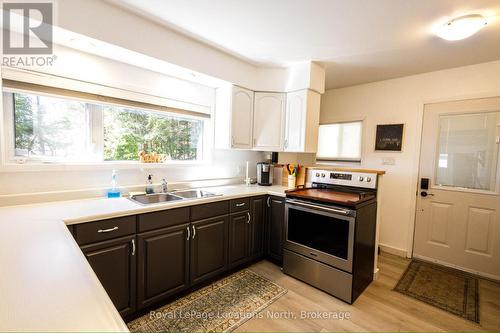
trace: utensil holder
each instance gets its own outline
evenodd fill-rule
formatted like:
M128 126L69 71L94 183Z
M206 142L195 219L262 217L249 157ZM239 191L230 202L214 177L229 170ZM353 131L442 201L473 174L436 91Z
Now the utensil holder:
M296 177L292 175L289 175L288 178L288 188L290 189L294 189L296 186Z

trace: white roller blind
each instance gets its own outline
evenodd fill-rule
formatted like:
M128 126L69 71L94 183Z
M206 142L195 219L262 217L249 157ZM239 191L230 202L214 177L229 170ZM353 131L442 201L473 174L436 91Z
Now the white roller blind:
M317 160L334 161L361 161L362 128L362 124L361 120L356 122L325 124L319 126L319 134L318 143Z
M23 70L11 69L2 69L2 83L4 91L11 92L41 93L56 96L64 96L89 101L94 101L116 105L141 109L147 109L191 116L210 118L211 112L209 107L199 105L152 95L144 93L106 86L98 84L41 73Z

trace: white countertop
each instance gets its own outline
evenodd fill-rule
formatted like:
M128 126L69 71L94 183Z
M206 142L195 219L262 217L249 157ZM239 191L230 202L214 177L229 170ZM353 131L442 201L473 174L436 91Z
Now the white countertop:
M144 206L133 202L126 198L109 199L101 198L4 207L0 209L0 331L129 331L65 225L173 208L255 195L271 195L284 196L285 187L279 186L264 187L255 185L233 185L229 186L205 188L209 191L224 195L203 199L186 200L162 204Z

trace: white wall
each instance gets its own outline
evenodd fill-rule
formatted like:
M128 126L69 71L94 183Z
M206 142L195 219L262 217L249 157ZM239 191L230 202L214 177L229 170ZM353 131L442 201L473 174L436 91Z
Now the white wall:
M323 93L324 89L325 70L320 66L307 60L301 63L296 63L287 68L260 67L175 31L165 26L155 22L152 18L142 16L118 6L113 5L113 1L91 0L55 0L55 24L58 28L54 31L54 37L58 43L66 45L71 44L85 44L89 41L96 42L96 47L87 47L88 52L108 56L115 60L119 56L123 62L138 61L137 54L142 54L150 59L138 59L145 64L151 64L151 59L157 60L185 68L191 71L229 82L256 91L276 91L281 92L305 89L311 89ZM71 37L75 37L78 43L67 41ZM128 56L121 53L128 53Z
M140 92L184 102L205 106L213 110L215 99L215 89L164 75L108 59L92 55L57 45L54 53L59 56L53 67L35 68L46 73L108 86ZM23 203L31 201L43 201L43 193L50 193L50 199L76 198L103 193L110 184L111 170L118 167L115 165L83 166L0 166L0 205ZM170 166L153 167L143 164L130 167L119 166L119 185L133 188L142 187L148 174L153 174L156 183L165 178L172 183L180 183L212 179L221 179L240 178L242 183L245 173L245 166L247 159L251 164L250 176L255 177L256 171L255 164L264 159L264 153L249 151L214 151L211 162L202 165ZM3 135L3 127L0 125L0 135ZM0 93L0 107L3 106ZM1 114L3 119L3 109Z
M64 29L106 42L199 72L248 87L253 87L255 83L255 66L214 48L165 27L152 21L113 5L113 1L93 0L55 0L55 24Z
M98 56L60 45L54 44L53 54L57 57L52 66L18 66L17 68L34 71L90 83L132 91L184 102L211 107L214 102L215 90L210 87L180 79L153 71L130 65L121 62Z
M400 252L411 252L417 186L422 117L424 103L492 96L500 96L500 61L487 63L428 73L390 80L338 89L327 90L322 97L320 122L325 123L364 119L363 154L362 167L387 170L387 174L383 176L382 193L383 204L379 207L381 211L380 244ZM405 123L405 130L403 151L399 153L383 152L374 152L374 146L376 125L386 123ZM382 159L387 157L395 159L395 165L382 165Z

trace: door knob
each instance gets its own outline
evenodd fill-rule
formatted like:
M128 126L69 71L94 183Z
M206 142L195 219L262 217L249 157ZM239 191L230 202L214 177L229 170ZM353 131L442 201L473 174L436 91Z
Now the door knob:
M427 191L423 191L421 192L420 193L420 194L422 197L433 196L435 195L433 194L425 192Z

